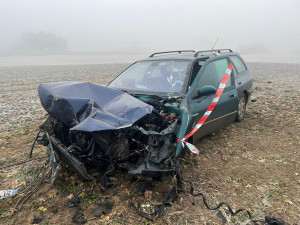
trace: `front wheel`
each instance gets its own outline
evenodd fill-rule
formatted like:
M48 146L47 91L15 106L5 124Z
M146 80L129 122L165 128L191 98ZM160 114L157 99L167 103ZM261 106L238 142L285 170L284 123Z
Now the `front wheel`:
M246 111L246 97L244 93L243 92L240 98L239 97L239 102L238 106L237 115L235 121L238 122L242 121L245 115Z

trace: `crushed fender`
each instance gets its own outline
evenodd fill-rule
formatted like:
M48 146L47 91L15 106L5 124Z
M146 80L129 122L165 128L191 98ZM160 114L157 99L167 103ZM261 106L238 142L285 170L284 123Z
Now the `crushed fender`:
M106 172L103 179L107 187L113 186L109 179L117 168L127 169L129 173L136 177L141 176L147 179L157 178L162 180L173 175L174 167L171 163L171 159L175 158L176 146L176 134L179 121L178 102L155 97L132 96L124 92L104 86L89 83L69 82L53 83L41 84L38 89L39 94L42 105L49 114L47 119L41 127L41 133L37 138L37 143L50 147L51 152L52 182L56 179L61 168L60 164L65 163L72 167L83 177L88 180L95 180L89 171L96 168Z
M48 113L68 127L72 130L91 132L109 130L115 130L131 126L135 122L147 114L152 113L153 107L135 98L124 92L107 87L90 83L72 82L59 82L57 83L51 83L41 84L38 89L39 96L42 105Z

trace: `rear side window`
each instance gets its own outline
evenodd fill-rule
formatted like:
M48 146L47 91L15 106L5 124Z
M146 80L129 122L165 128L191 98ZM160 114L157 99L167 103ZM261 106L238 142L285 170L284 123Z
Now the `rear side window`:
M230 59L233 63L237 71L237 73L242 73L240 72L246 71L246 68L244 64L238 56L231 56L229 57Z

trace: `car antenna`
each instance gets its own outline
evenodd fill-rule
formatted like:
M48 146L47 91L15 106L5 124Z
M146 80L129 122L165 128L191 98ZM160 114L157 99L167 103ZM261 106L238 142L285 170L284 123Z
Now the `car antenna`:
M212 50L213 50L216 44L219 39L219 37L218 37L215 42L212 48Z

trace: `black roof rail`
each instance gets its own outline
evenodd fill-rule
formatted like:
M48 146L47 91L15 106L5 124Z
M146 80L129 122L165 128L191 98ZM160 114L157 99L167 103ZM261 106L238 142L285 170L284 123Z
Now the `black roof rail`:
M159 52L154 53L149 56L149 58L154 56L155 55L159 54L172 53L179 52L177 53L188 52L196 52L193 50L180 50L178 51L173 51Z
M234 52L230 49L213 49L211 50L197 51L194 55L194 57L197 57L199 53L210 52L216 52L220 53L222 51Z

